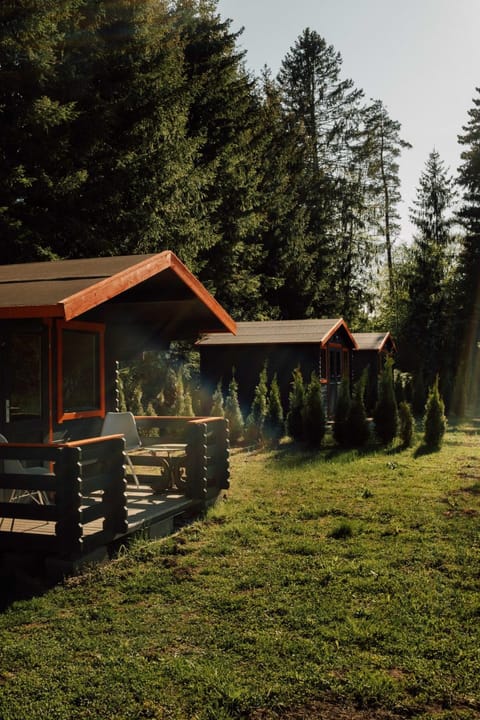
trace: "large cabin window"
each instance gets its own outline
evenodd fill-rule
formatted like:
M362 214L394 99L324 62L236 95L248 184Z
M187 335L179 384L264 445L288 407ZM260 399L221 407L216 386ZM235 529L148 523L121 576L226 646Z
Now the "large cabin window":
M330 349L329 354L330 380L339 382L342 378L342 353L341 349L338 349Z
M41 380L42 356L42 341L41 334L37 332L19 332L11 334L9 348L10 395L7 410L7 421L25 419L35 419L41 417L42 401L42 384Z
M98 324L74 322L58 324L58 420L86 417L103 416L105 411L104 370L104 327Z

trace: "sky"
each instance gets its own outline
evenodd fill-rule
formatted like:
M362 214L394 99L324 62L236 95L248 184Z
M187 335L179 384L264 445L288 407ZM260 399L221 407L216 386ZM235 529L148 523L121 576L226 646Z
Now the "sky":
M381 99L391 118L401 123L401 137L413 145L412 149L403 151L400 163L402 202L399 207L402 223L401 241L410 242L412 231L408 216L428 156L435 148L452 175L456 176L462 150L457 138L468 121L468 114L480 83L480 0L218 0L218 10L223 19L232 19L231 31L244 30L238 41L238 47L246 51L245 66L257 76L266 64L276 76L283 59L305 28L313 29L342 55L342 77L353 79L356 88L363 89L366 99Z

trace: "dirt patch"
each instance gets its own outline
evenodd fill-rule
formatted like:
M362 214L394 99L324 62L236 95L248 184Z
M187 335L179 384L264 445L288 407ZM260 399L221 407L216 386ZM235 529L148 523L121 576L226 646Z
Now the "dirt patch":
M360 710L353 707L337 705L329 702L319 701L304 706L300 708L286 708L279 711L274 711L266 708L257 710L248 715L248 720L399 720L402 716L385 711L379 710Z

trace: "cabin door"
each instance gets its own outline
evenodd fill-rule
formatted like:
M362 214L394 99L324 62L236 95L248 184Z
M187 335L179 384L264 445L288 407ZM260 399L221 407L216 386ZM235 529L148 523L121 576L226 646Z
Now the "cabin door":
M41 442L48 431L47 393L43 390L46 388L46 359L48 351L46 328L30 328L20 329L16 328L0 335L0 432L11 442Z

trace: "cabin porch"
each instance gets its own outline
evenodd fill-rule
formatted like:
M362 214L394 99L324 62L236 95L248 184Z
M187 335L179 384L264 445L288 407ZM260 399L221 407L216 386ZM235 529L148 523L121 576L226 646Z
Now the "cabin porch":
M145 447L129 454L138 480L138 487L127 469L125 439L120 435L86 438L69 442L43 444L29 443L0 444L0 553L33 553L58 575L67 574L83 563L109 555L120 544L136 533L142 532L151 537L165 535L172 531L178 518L203 512L218 496L220 491L229 487L229 448L227 423L223 418L189 417L136 417L137 426ZM173 443L184 450L174 458L175 466L172 471L170 449ZM25 471L12 470L12 461L21 463Z

